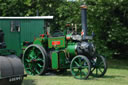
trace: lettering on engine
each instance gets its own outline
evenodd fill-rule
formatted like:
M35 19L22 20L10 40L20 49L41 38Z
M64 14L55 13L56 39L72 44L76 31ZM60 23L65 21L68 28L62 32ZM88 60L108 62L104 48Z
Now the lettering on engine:
M52 41L52 45L60 45L60 41Z
M22 80L22 77L12 77L14 78L9 78L9 82L18 81L18 80Z

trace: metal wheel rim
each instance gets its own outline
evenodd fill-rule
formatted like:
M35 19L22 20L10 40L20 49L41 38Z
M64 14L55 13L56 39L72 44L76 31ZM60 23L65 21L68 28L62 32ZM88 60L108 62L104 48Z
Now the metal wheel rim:
M88 60L86 59L88 58L84 58L86 57L79 55L81 56L76 56L72 61L70 67L72 75L77 79L87 79L90 73L90 64Z
M35 45L33 44L29 46L25 49L23 57L23 61L26 72L31 75L39 75L43 73L41 72L43 72L46 65L45 64L45 57L44 53L40 47L39 45ZM29 51L30 50L32 51Z
M99 77L105 76L103 75L105 74L107 69L107 65L104 57L102 56L99 56L95 57L92 61L92 63L93 65L91 69L92 76Z

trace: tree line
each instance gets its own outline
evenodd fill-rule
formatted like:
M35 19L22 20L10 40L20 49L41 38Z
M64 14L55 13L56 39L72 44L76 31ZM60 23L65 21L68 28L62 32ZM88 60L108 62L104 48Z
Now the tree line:
M128 54L128 9L128 1L126 0L89 0L73 2L68 2L64 0L0 0L0 16L36 16L38 10L39 16L50 16L50 15L54 16L54 18L51 23L51 27L52 29L56 29L63 30L65 27L66 23L70 23L77 24L78 28L78 31L81 31L81 15L80 6L82 3L86 3L88 7L88 15L87 13L88 19L88 29L89 33L87 34L91 35L91 31L95 33L94 42L96 45L97 49L101 54L106 56L110 58L119 58L123 59L127 58Z

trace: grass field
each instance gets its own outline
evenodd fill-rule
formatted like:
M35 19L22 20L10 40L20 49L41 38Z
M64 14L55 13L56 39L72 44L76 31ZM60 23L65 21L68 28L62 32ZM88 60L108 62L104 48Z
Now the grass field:
M29 76L25 78L22 85L128 85L128 61L126 60L120 60L122 61L116 60L114 60L110 61L109 59L108 66L108 70L105 76L101 78L98 78L90 76L88 80L80 80L74 79L72 75L68 74L69 75L55 75L39 76Z

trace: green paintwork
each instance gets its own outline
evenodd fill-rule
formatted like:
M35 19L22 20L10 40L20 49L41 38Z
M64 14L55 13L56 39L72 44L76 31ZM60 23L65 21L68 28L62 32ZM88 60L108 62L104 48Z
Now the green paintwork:
M36 38L33 43L33 44L37 44L44 47L45 48L49 47L48 46L47 41L48 43L48 39L46 35L45 37L41 38L43 37Z
M34 40L33 44L43 45L42 44L42 40L44 39L40 38L36 38L36 40Z
M58 69L58 54L55 50L54 53L53 51L51 55L52 57L52 69Z
M67 33L66 37L71 37L72 35L72 33L68 34Z
M48 38L48 47L51 48L65 48L65 37L52 37ZM60 45L52 45L52 41L53 43L55 41L59 41L60 43Z
M64 51L60 51L59 54L59 65L60 69L65 68L69 67L68 66L67 64L69 63L65 61L68 61L66 60L66 56L64 55L66 55Z
M66 50L69 54L69 55L74 57L76 54L76 48L77 44L75 43L73 43L69 42L67 46Z
M44 24L45 21L42 19L22 19L24 20L20 19L15 20L13 19L0 19L0 27L3 31L5 33L5 37L4 37L7 47L7 49L15 50L18 57L22 52L22 43L25 41L33 42L34 38L40 37L39 36L39 35L44 33L44 28L43 30ZM20 25L20 31L11 32L11 21L19 21Z

